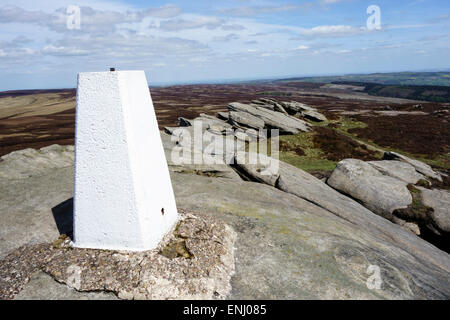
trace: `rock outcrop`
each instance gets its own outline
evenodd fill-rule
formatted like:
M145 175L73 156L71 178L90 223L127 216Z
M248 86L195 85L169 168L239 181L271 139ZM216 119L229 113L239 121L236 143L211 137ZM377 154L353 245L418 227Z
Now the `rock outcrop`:
M439 242L445 242L448 235L448 228L450 220L450 212L447 207L450 202L450 194L447 190L427 189L419 185L430 187L432 184L429 180L441 178L440 174L434 171L427 164L396 154L395 158L389 155L389 159L406 159L403 161L394 160L372 161L366 162L355 159L345 159L340 162L327 180L327 184L339 191L357 200L370 210L391 221L402 226L419 235L424 231L429 231L442 238Z
M384 159L389 160L397 160L402 161L411 165L416 169L416 171L428 177L435 179L439 181L443 181L442 180L441 174L435 171L428 165L420 161L416 160L410 158L395 152L386 152L384 155Z
M327 184L339 191L350 196L359 201L370 210L392 221L392 213L397 209L403 209L412 203L412 197L407 188L407 183L395 178L383 174L372 166L364 161L356 159L345 159L340 161L335 169L327 180Z
M280 133L285 134L295 134L301 131L305 132L310 131L309 125L305 121L289 116L283 114L279 112L272 111L257 105L251 105L235 102L228 104L228 108L232 111L238 111L250 114L263 120L268 127L280 130Z
M265 125L265 122L261 119L250 114L251 113L236 111L230 111L229 114L229 121L234 125L242 126L255 129L263 129Z
M408 163L400 161L392 160L391 161L387 160L383 160L379 161L372 161L366 162L371 165L380 172L385 175L393 177L403 181L409 183L415 184L421 180L425 180L426 178L425 176L418 172L416 170L413 166Z
M450 235L450 193L448 190L428 189L420 187L416 187L421 191L421 199L423 204L433 209L431 216L433 227L440 234L447 233L447 235Z
M311 130L310 124L303 119L308 119L314 121L327 121L326 117L320 113L314 108L298 102L278 102L272 99L261 98L257 100L253 100L251 104L246 104L235 102L228 105L229 112L219 112L216 117L205 114L199 114L201 115L193 120L182 117L177 118L179 127L164 127L166 133L173 135L177 128L185 128L194 127L197 123L203 132L207 131L218 135L233 136L237 139L243 141L251 141L267 139L267 133L262 129L278 129L280 134L295 134L301 132L307 132Z

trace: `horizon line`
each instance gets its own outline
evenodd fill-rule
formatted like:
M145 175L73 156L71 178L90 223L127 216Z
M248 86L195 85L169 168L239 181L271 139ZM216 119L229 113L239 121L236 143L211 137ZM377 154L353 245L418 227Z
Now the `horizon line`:
M165 82L157 82L151 85L148 83L149 88L156 87L168 87L175 86L194 85L225 84L241 83L254 82L261 82L279 80L286 80L300 78L330 77L347 76L382 74L403 73L429 73L427 72L441 73L450 72L450 66L449 68L435 69L428 69L400 71L377 72L333 74L300 75L290 75L275 77L246 78L232 78L208 80L198 80L174 82L169 81ZM18 91L34 91L57 90L72 90L77 88L75 87L61 87L57 88L34 88L12 89L0 91L0 93L4 93Z

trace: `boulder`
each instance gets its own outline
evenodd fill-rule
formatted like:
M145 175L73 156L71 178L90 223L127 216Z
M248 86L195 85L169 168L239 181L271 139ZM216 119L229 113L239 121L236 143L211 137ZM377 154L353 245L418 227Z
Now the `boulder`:
M175 172L185 174L193 174L205 176L228 178L226 179L242 180L236 172L222 159L214 159L218 161L214 163L203 163L203 151L200 147L199 149L193 147L192 142L193 132L192 127L179 127L177 132L179 136L173 136L161 131L161 138L163 143L166 159L167 160L170 172ZM189 131L189 139L183 138L183 133L185 134ZM200 159L199 163L195 163L194 159Z
M301 131L310 131L309 125L304 121L293 117L287 116L281 113L272 111L261 107L257 107L245 104L235 102L229 104L228 107L231 111L237 111L246 112L252 115L261 119L265 122L266 127L274 128L280 130L280 133L293 134L299 133Z
M410 222L409 222L394 215L392 221L393 222L396 224L401 226L406 230L410 231L419 236L421 233L418 223Z
M170 135L172 135L176 133L177 131L177 129L183 128L185 127L164 127L164 132Z
M249 142L253 140L254 139L250 136L244 131L240 129L236 129L234 133L235 138L242 141Z
M227 121L229 117L228 112L218 112L218 115L217 116L219 119Z
M220 127L224 129L231 129L232 125L224 121L214 117L210 116L204 117L205 116L201 116L196 118L191 121L192 125L196 123L201 123L203 128L207 129L214 126L215 128Z
M36 176L48 172L49 169L55 169L73 165L74 155L74 146L69 146L52 145L39 149L35 149L29 148L12 152L1 157L0 164L0 179L18 179L27 178L31 176Z
M277 102L273 99L269 98L260 98L259 101L263 103L272 105Z
M345 159L340 161L328 179L326 183L335 189L356 199L370 210L392 221L392 214L394 210L407 208L412 202L412 197L407 187L407 183L398 179L384 175L369 164L361 160L355 159Z
M425 178L425 176L416 171L414 167L408 163L400 161L390 160L382 160L378 161L368 161L367 163L371 165L383 174L389 176L396 178L403 181L407 183L416 184L420 180Z
M259 104L261 105L250 104L250 106L257 107L258 107L272 111L275 111L275 109L273 105L269 104Z
M250 129L236 125L235 127L234 134L235 137L240 140L249 142L254 141L262 141L267 139L266 133L265 131L267 130L261 130Z
M251 104L258 105L268 105L267 103L260 100L253 100L252 99Z
M316 111L318 110L314 108L305 104L298 102L293 101L291 102L280 102L280 103L285 109L289 114L294 115L303 111Z
M306 118L317 122L327 121L327 118L322 114L316 111L310 110L306 110L301 112L301 115Z
M440 174L436 172L428 165L420 161L416 160L410 158L395 152L385 152L384 155L384 159L387 160L396 160L405 162L411 165L420 173L426 176L437 180L442 182L442 178Z
M251 128L256 129L263 129L265 125L265 122L259 118L250 114L250 113L239 111L230 111L229 114L229 122L233 124L237 124L237 125Z
M286 115L288 115L287 111L284 109L282 105L278 103L274 103L273 105L274 107L274 111L280 112Z
M236 155L233 162L234 166L241 175L245 177L250 181L255 181L259 182L264 183L271 186L275 186L278 179L279 178L278 165L270 165L275 162L275 160L265 155L259 153L249 152L241 152Z
M450 233L450 192L447 190L431 189L426 189L421 187L417 187L421 192L421 199L423 204L429 207L433 208L434 212L430 215L432 220L434 228L440 233Z

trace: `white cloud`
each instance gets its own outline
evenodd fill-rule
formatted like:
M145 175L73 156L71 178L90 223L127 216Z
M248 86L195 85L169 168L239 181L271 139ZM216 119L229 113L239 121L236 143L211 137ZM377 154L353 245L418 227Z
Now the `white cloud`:
M221 13L233 16L249 17L261 14L266 14L282 12L290 11L299 10L311 7L313 3L306 3L301 5L290 5L268 6L244 6L235 8L225 9L220 10Z
M239 36L233 33L223 36L213 37L213 41L224 42L229 42L234 40L238 40L239 38Z
M10 23L14 22L23 23L39 23L39 24L43 23L49 19L50 15L41 11L28 11L16 6L7 5L0 8L0 23Z
M319 26L308 29L303 29L301 34L305 36L347 36L352 35L359 34L367 30L362 27L357 27L346 25L322 25L324 26Z
M105 10L100 10L85 6L80 7L81 15L81 28L78 32L93 32L102 33L115 31L118 24L131 23L137 23L148 17L160 18L161 19L177 17L181 12L181 8L173 5L165 5L167 6L147 8L140 10L117 11ZM67 19L66 8L60 8L51 13L47 13L39 11L26 10L20 7L8 5L0 8L0 23L23 23L34 24L47 27L51 30L59 32L74 32L74 30L68 30L67 25Z
M184 19L180 19L162 20L159 26L160 29L166 31L176 31L188 29L194 29L206 27L208 29L215 29L223 25L225 22L224 20L216 17L204 17L200 16L195 19L189 20Z
M172 18L177 16L181 14L182 12L181 8L177 6L169 4L158 8L151 8L144 10L141 14L142 17L148 16L160 18Z
M247 29L243 26L239 24L231 24L229 25L223 25L222 28L223 30L232 31L239 31Z
M89 53L89 51L87 50L83 50L71 47L65 47L61 46L59 47L52 45L48 45L43 48L42 52L45 54L53 55L58 56L70 56L85 55Z

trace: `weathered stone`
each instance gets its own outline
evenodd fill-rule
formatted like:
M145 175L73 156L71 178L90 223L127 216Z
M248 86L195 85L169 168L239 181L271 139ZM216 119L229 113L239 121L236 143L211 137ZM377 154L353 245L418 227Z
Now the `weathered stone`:
M261 107L256 107L248 105L235 102L229 104L228 108L233 111L239 111L246 112L263 120L268 127L273 128L279 129L281 133L295 134L301 131L310 131L310 127L305 121L276 112L265 109Z
M270 110L270 111L274 111L275 109L274 105L270 104L261 103L257 104L252 103L251 105L250 103L250 106L257 107L259 107Z
M420 187L416 187L421 191L421 199L424 205L431 207L434 211L431 216L434 225L438 230L439 232L450 233L450 192L447 190L432 189L432 190Z
M224 156L215 158L213 163L205 163L203 160L204 156L202 148L194 148L192 140L194 136L193 127L184 127L180 130L175 132L178 136L172 136L162 132L161 136L167 161L169 166L169 170L173 172L177 172L189 174L194 174L206 176L229 178L229 179L242 180L239 176L225 161ZM230 158L235 153L230 151ZM186 135L183 138L183 133ZM245 144L241 147L244 148Z
M298 102L293 101L289 102L280 102L280 103L285 109L289 114L293 115L299 113L300 113L303 111L316 111L318 110L314 108L305 104Z
M242 152L237 154L234 158L234 165L242 175L246 177L251 181L256 181L264 183L271 186L275 186L279 176L278 167L276 160L269 157L263 154L250 152L251 153Z
M274 103L273 105L274 107L274 111L280 112L286 115L288 115L287 111L284 109L282 105L278 103Z
M251 113L236 111L230 111L229 114L229 119L230 123L235 124L246 127L257 129L263 129L265 125L265 122L259 118L250 114Z
M185 128L183 127L164 127L164 132L170 135L173 135L176 130L180 128Z
M308 110L306 110L301 112L302 116L313 121L319 122L323 121L327 121L327 118L322 114L316 111Z
M394 210L405 208L412 203L412 197L409 191L406 187L407 183L392 177L384 175L369 164L361 160L355 159L345 159L340 161L328 179L327 184L343 193L348 195L364 204L370 210L392 221L392 214Z
M417 235L421 235L420 228L417 223L412 222L408 222L394 215L392 221L393 222L398 225L402 226L405 230L408 230L412 232Z
M408 163L399 161L380 160L382 161L368 161L367 163L371 165L383 174L396 178L408 183L416 184L420 180L426 177L416 171L414 167Z
M218 112L218 117L219 119L227 121L229 116L228 117L228 112Z
M237 139L242 141L249 142L253 140L251 136L250 136L242 130L241 129L237 129L236 131L235 129L234 135Z
M52 145L38 150L29 148L12 152L1 157L0 166L0 179L18 179L27 178L31 176L37 176L46 173L51 169L55 168L60 168L73 165L74 155L74 146L69 146Z
M405 162L411 165L420 173L426 176L437 180L442 181L442 178L440 174L436 172L428 165L422 162L405 156L395 152L385 152L384 155L384 159L389 160L396 160Z
M251 103L257 105L266 105L267 103L260 100L252 100Z

